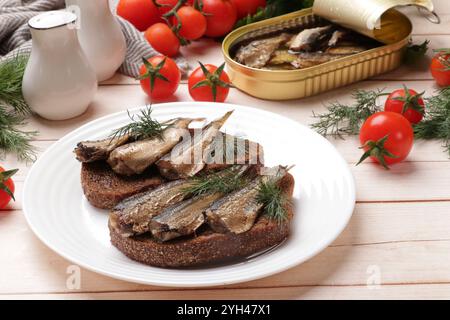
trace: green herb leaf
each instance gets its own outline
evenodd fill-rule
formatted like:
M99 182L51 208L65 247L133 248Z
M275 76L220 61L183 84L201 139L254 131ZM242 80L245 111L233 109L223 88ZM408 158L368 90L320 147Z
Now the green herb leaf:
M244 168L241 166L238 166L223 170L219 172L210 174L202 175L194 177L190 186L183 191L192 196L197 196L209 194L218 193L227 194L237 190L244 187L248 180L243 174L243 170L239 170L239 168Z
M0 101L2 104L12 108L16 113L23 115L31 114L31 110L25 101L22 95L22 81L24 73L28 60L28 56L24 55L18 55L5 61L0 64Z
M37 131L21 131L18 127L25 125L25 123L22 116L7 111L0 106L0 156L5 157L7 153L15 154L19 161L32 162L36 160L36 151L35 147L31 145L31 139L37 135Z
M446 151L450 158L450 87L446 87L440 91L434 96L426 99L427 109L425 118L420 122L414 126L415 137L418 139L430 140L432 139L441 140Z
M313 113L313 116L318 119L318 122L310 126L324 136L328 136L328 135L342 138L342 135L354 135L359 134L360 127L365 120L373 114L381 110L381 106L378 102L378 97L386 95L383 89L373 91L357 90L353 92L352 96L355 101L354 105L347 105L336 102L330 104L327 108L327 112L323 114L317 114Z
M281 188L278 186L277 182L269 181L261 184L259 188L257 199L260 203L264 205L265 214L270 218L276 220L280 223L288 219L288 209L291 204L288 198Z
M140 114L136 116L131 115L128 111L129 118L130 118L132 122L118 129L114 130L110 137L115 138L124 136L128 135L135 140L139 140L156 137L161 137L164 130L168 128L171 125L168 123L161 123L157 121L152 118L152 110L150 105L146 109L142 110Z
M24 73L28 60L28 56L24 55L18 55L10 59L4 61L0 63L0 156L3 157L8 153L12 153L16 155L19 161L31 162L36 159L36 150L31 144L31 139L38 133L34 131L23 131L17 127L25 125L24 119L26 115L33 113L22 96L22 81Z

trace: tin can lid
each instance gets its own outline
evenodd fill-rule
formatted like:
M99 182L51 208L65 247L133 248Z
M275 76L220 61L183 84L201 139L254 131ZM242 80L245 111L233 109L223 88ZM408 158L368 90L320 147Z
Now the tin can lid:
M314 0L313 13L326 19L385 43L392 43L397 41L406 34L411 21L393 8L400 6L416 6L424 14L426 14L427 19L435 23L439 23L439 18L434 12L434 6L431 0L367 0L363 1L359 0Z

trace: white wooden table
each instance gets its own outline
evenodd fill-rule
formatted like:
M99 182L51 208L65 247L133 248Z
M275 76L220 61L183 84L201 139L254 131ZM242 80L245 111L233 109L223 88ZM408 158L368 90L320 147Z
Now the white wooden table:
M50 250L36 238L28 227L21 209L22 187L29 168L10 156L3 163L6 168L21 168L16 179L18 201L7 210L0 212L0 299L13 298L99 299L110 298L143 299L307 299L324 298L328 299L393 298L450 298L450 159L443 151L439 142L417 142L408 161L396 166L389 172L369 163L354 167L360 156L357 138L350 138L345 141L332 141L347 161L355 176L357 187L357 205L353 218L344 232L332 245L310 261L283 273L261 280L225 287L197 290L171 289L147 286L119 281L81 269L81 287L73 290L67 284L71 263ZM412 88L432 94L436 88L428 71L427 62L413 69L403 67L391 73L315 97L297 101L275 102L257 100L232 88L228 102L256 107L278 113L304 124L313 123L312 112L325 111L323 104L332 100L349 101L352 89L399 88L404 83ZM40 134L34 143L42 152L65 134L85 123L111 113L149 103L136 81L119 75L100 87L97 97L87 113L76 119L63 122L51 122L36 118L30 120L27 129L39 130ZM404 10L414 22L414 42L430 39L432 48L450 47L450 3L446 0L434 0L437 10L443 21L441 25L434 25L420 17L412 7ZM218 44L206 40L183 51L191 61L220 64L223 60ZM190 101L186 83L182 85L172 101Z

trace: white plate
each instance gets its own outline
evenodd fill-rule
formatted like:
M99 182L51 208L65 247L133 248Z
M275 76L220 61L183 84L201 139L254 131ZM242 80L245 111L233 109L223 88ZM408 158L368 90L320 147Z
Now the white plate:
M244 135L264 146L267 165L295 165L291 172L295 178L295 216L292 226L292 233L286 242L275 249L251 259L237 263L214 267L185 270L164 269L147 266L130 260L110 244L107 223L108 212L91 207L83 195L80 183L80 163L76 160L72 151L79 141L105 138L112 130L129 122L128 113L122 112L102 118L87 124L64 137L47 150L33 166L25 182L23 201L25 216L31 228L46 245L67 259L90 270L118 279L151 285L181 287L201 287L232 284L262 278L289 269L311 258L332 243L346 226L353 212L355 203L355 192L354 181L347 164L328 141L308 128L281 116L249 107L223 104L213 105L209 103L171 103L153 107L153 116L161 121L181 116L217 118L232 108L235 112L224 128L228 133ZM138 108L131 110L131 114L139 112Z

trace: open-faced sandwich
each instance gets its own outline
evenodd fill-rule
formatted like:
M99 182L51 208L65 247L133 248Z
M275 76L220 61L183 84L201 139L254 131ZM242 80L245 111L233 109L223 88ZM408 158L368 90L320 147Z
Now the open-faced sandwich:
M287 167L279 166L268 168L264 167L263 148L257 143L219 131L232 114L232 111L198 129L191 129L190 125L205 119L179 118L164 122L158 122L151 117L151 109L146 109L129 124L112 132L111 136L99 141L81 141L75 149L76 158L82 163L81 182L85 196L93 206L109 210L109 227L112 244L131 259L150 265L162 267L188 267L225 261L251 255L272 247L282 242L287 238L292 217L291 201L294 185L294 180Z

